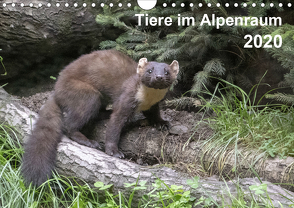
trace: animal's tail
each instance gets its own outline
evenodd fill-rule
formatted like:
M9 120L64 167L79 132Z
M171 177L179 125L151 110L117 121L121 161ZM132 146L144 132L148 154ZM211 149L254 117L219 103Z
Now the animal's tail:
M28 141L25 143L24 148L25 151L22 160L22 165L21 170L26 184L28 185L32 182L33 186L39 186L49 178L51 177L53 169L54 169L57 151L57 144L61 141L62 133L62 114L61 110L55 101L53 97L51 97L42 108L39 113L39 117L32 131L32 133Z

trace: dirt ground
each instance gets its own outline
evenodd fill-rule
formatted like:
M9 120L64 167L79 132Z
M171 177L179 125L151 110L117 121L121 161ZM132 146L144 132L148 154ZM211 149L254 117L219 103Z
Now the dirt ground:
M26 97L21 97L20 99L22 104L31 110L38 113L40 108L43 106L48 99L49 97L53 92L54 91L45 91L47 92L37 93L36 94Z
M191 111L179 110L167 108L164 107L164 110L161 111L161 114L164 119L170 121L172 125L170 130L171 134L177 135L181 135L184 140L189 139L191 133L193 133L195 125L199 124L199 121L203 119L203 113L201 112L199 113ZM38 113L40 109L45 103L48 99L51 94L53 94L53 91L48 91L44 92L38 93L27 97L21 97L20 99L22 104L27 107L34 112ZM196 127L198 128L197 135L200 134L202 139L208 138L212 133L211 129L206 125L201 125ZM142 119L142 114L135 115L134 121ZM142 127L148 125L144 120L138 124ZM104 119L111 113L101 115L102 119ZM207 116L204 117L207 118Z

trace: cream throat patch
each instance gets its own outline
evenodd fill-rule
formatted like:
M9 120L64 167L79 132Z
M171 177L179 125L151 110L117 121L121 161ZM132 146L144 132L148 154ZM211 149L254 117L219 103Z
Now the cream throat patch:
M135 96L136 96L136 100L140 101L139 102L139 105L137 109L137 111L145 111L151 108L151 106L152 106L158 102L163 99L168 90L168 88L162 89L158 89L150 88L146 86L143 84L141 84Z

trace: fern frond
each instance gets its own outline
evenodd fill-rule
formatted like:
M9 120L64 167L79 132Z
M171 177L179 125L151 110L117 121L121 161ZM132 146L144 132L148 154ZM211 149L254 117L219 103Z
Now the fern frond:
M284 75L285 79L285 81L289 87L290 86L294 91L294 68L291 70L290 71L290 72ZM292 65L294 66L294 64Z
M193 95L200 94L202 91L204 87L204 86L209 84L209 73L204 71L199 71L194 77L194 83L191 90L191 94Z
M268 94L267 93L266 98L273 99L274 99L281 102L288 104L294 105L294 95L287 94L281 93L277 93L273 94Z
M197 107L201 105L201 101L199 99L191 97L180 97L182 98L178 98L170 100L166 100L165 103L168 107L172 107L175 106L177 108L182 109L194 107Z
M224 65L220 59L216 58L213 59L207 62L206 63L203 70L208 73L213 73L217 75L222 76L225 74L226 70L223 66Z
M101 42L99 46L100 46L101 49L108 49L115 48L117 44L115 41L112 41L109 40Z

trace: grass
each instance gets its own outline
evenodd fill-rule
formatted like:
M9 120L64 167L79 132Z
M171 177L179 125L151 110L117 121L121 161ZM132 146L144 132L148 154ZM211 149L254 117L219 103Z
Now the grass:
M293 106L288 106L280 104L265 105L261 105L261 100L266 94L259 100L255 99L260 83L253 87L249 93L247 93L237 86L230 83L222 79L217 85L213 93L206 91L205 93L209 94L211 98L207 100L202 97L204 104L202 109L213 114L209 119L202 120L214 130L214 134L202 144L203 152L202 161L206 156L211 162L208 167L203 164L204 168L212 171L213 165L217 167L218 171L222 172L225 166L226 161L231 160L229 163L234 162L232 172L236 172L237 168L245 164L251 167L258 161L265 158L277 156L284 159L288 156L294 156L294 110Z
M218 147L220 148L215 151L219 151L223 148L227 148L236 144L242 144L242 145L252 149L257 149L273 157L277 155L281 157L290 156L294 156L294 108L282 104L270 105L260 105L260 100L256 101L256 92L258 85L253 88L248 94L240 88L226 81L222 80L227 86L219 90L220 82L217 86L214 93L208 93L211 95L211 99L207 101L202 98L205 103L204 108L211 110L215 113L215 116L208 119L206 121L214 130L215 134L206 142L211 144L211 146ZM220 94L220 96L215 96L216 92ZM249 98L253 95L253 100Z
M20 164L23 150L15 132L15 129L7 125L2 124L0 127L0 208L10 208L14 207L18 208L27 207L33 208L38 207L58 208L63 207L87 207L82 204L88 207L98 207L99 203L99 198L98 193L86 185L81 186L76 183L75 184L70 180L56 175L37 189L33 187L25 187L23 180L20 174Z

